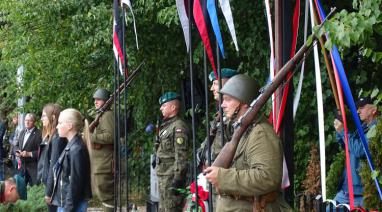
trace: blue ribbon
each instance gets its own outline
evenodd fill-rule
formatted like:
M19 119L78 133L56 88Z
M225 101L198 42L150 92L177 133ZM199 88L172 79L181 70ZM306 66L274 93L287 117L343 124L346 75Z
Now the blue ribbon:
M211 22L213 30L221 52L223 58L225 58L224 53L224 48L221 35L220 29L218 21L216 9L215 4L215 0L207 0L207 8L208 12Z
M350 109L352 116L357 128L357 130L361 139L362 143L367 159L370 169L373 173L375 171L375 167L373 163L372 159L368 146L368 142L366 137L362 128L361 122L358 115L350 87L346 76L342 62L337 48L335 44L334 46L333 44L331 52L340 78L341 83L346 99L347 104ZM318 9L321 17L324 19L326 18L326 15L322 8L322 6L320 2L320 0L317 0ZM380 199L382 200L382 193L377 179L373 180L375 181L376 187L378 191Z

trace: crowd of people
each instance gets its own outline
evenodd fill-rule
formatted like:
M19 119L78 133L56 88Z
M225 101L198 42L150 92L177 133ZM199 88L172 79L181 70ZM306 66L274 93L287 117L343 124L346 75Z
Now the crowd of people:
M44 199L47 205L47 210L53 212L69 211L78 212L86 211L90 200L93 194L98 197L105 211L114 211L113 159L114 129L115 125L113 112L108 108L102 108L111 95L104 89L98 89L93 96L97 117L91 124L93 127L90 133L88 122L78 110L71 108L61 110L60 104L50 103L43 107L41 115L42 131L36 127L36 115L32 113L26 113L23 127L19 127L17 114L12 117L13 132L9 135L9 150L7 158L5 151L1 151L4 162L8 161L11 167L9 175L15 173L13 177L6 180L2 177L0 185L0 203L13 203L20 199L27 199L26 186L41 185L45 186L45 195ZM5 131L5 125L0 125L0 132ZM6 137L2 134L1 138Z
M36 114L26 113L23 128L16 127L9 137L9 158L16 175L4 181L4 176L0 175L2 182L0 186L0 202L14 202L20 199L26 199L26 185L37 185L41 184L45 186L45 201L49 211L85 211L93 194L99 199L105 212L114 211L114 201L113 162L115 119L113 112L104 106L111 94L103 88L96 90L93 96L97 116L90 125L78 110L71 108L62 110L58 104L50 103L44 106L41 113L42 131L36 127ZM211 165L217 158L225 143L231 140L235 123L250 109L250 105L259 95L259 84L255 79L231 69L223 68L221 74L222 87L219 91L218 80L213 72L210 74L211 90L217 106L222 95L221 107L224 113L223 118L218 111L211 122L208 136L197 151L198 167L213 187L212 203L215 211L292 211L291 207L287 204L282 195L281 184L283 168L283 150L281 141L272 126L262 114L257 115L242 135L229 167L219 167ZM162 122L159 127L158 139L155 145L155 160L151 163L156 170L159 186L159 212L182 211L184 200L178 189L186 189L186 180L189 173L189 164L191 130L186 122L181 118L181 97L178 93L169 91L163 94L159 99L160 110L162 114ZM354 192L356 205L361 206L363 192L358 171L360 160L365 156L358 133L349 133L349 144ZM362 98L357 102L358 112L366 133L376 125L377 108L370 98ZM345 170L335 200L340 203L349 203L347 178ZM344 132L341 118L337 117L334 122L338 143L344 147ZM16 114L12 120L13 125L17 125L18 118ZM0 134L5 127L0 124ZM211 158L211 163L207 162L207 158ZM0 154L5 154L3 149Z

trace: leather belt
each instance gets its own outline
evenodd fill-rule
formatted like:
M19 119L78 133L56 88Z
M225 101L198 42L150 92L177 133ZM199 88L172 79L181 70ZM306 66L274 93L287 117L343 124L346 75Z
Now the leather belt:
M156 157L156 164L159 165L161 163L165 163L174 162L175 160L175 158L162 158Z
M248 196L232 195L228 195L228 197L229 197L236 200L241 200L250 202L253 206L253 212L265 212L266 210L266 206L271 203L275 202L279 194L278 191L274 191L263 195L257 196Z
M97 150L105 149L114 150L114 144L105 144L93 143L92 145L92 149Z

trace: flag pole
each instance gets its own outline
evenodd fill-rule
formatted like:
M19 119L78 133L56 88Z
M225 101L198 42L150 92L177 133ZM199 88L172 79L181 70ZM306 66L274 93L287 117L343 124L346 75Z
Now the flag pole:
M125 18L126 6L125 4L122 4L122 37L123 55L125 63L123 65L123 69L124 73L123 77L124 81L125 82L128 75L128 67L126 53L126 42L125 38L126 30L126 23L124 19ZM126 87L125 89L123 101L124 117L124 128L123 132L124 138L124 144L126 152L128 149L127 130L127 96L128 88ZM127 210L128 210L129 204L129 193L128 178L129 174L128 169L128 156L127 152L124 156L126 165L125 166L125 189L126 195L125 199L126 205ZM121 183L120 190L120 198L122 199L123 187ZM120 171L122 169L121 162L119 162L119 167ZM121 151L119 151L119 161L121 158ZM120 202L120 211L122 208L122 200ZM120 176L120 181L124 182L123 181Z
M193 172L195 183L196 207L196 211L198 211L198 199L199 201L198 192L197 171L196 156L196 133L195 126L196 128L195 119L195 115L194 94L194 81L193 66L193 62L192 39L191 34L192 36L192 29L191 31L192 26L192 22L193 18L191 8L191 4L192 0L188 0L188 8L187 8L189 16L189 32L188 30L189 38L189 70L191 86L191 93L192 121L192 139L193 149L192 147L193 153Z

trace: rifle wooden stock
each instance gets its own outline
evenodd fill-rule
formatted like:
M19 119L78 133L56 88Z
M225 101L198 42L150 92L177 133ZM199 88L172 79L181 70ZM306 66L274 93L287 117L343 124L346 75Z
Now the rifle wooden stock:
M277 74L274 79L252 103L251 106L245 114L241 118L240 125L236 128L233 134L231 141L227 142L224 146L212 165L217 167L228 168L230 167L238 145L241 138L244 133L255 118L258 113L263 106L278 87L285 79L288 72L293 70L295 66L299 61L303 59L305 54L316 40L314 35L310 46L306 42L296 54L296 55L287 62Z
M99 113L96 115L95 119L89 126L89 130L92 134L93 133L95 128L98 126L100 117L101 117L104 112L108 110L113 103L116 95L121 93L124 91L126 87L130 85L132 81L140 69L141 67L145 62L143 61L128 77L125 81L125 82L121 84L118 88L109 98L99 110L98 108Z

